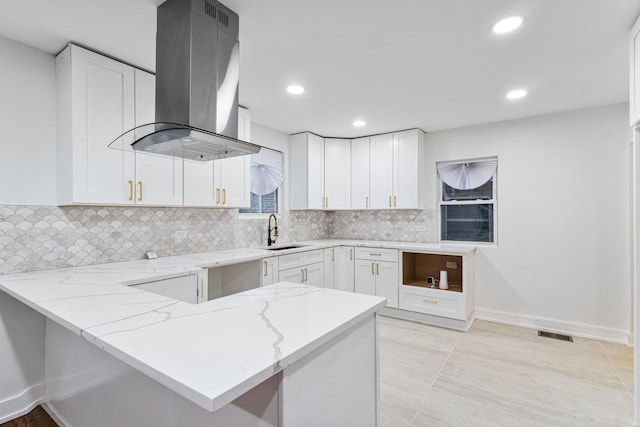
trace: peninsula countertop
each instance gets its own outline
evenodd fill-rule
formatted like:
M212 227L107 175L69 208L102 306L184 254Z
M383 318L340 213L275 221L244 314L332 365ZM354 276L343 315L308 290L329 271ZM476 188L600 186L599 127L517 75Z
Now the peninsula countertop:
M197 304L190 304L127 286L200 272L204 269L250 261L272 256L342 245L380 247L464 254L473 250L472 246L448 246L399 242L340 240L297 242L304 247L270 252L263 248L235 249L143 260L77 267L0 276L0 289L52 320L209 411L217 410L279 371L345 331L384 306L385 298L287 283L280 283Z

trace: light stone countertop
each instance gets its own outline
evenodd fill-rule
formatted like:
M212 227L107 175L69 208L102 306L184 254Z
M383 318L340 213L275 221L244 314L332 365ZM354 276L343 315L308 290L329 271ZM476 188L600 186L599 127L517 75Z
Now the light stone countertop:
M0 276L0 289L59 324L207 410L215 411L385 306L385 298L287 283L280 283L193 305L127 286L196 273L203 269L256 260L266 257L341 245L381 247L458 254L470 253L475 247L462 245L447 246L397 242L383 242L340 240L296 242L308 246L282 251L269 251L259 248L237 249L133 261Z

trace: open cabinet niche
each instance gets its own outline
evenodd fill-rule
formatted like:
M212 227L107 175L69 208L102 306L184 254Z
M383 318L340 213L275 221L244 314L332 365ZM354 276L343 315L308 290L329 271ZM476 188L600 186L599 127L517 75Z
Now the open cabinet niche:
M437 289L441 271L447 271L448 281L448 287L447 291L459 292L463 292L463 261L462 256L434 254L403 252L402 261L403 262L402 275L404 285L414 286ZM428 285L427 277L432 277L436 279L435 286Z

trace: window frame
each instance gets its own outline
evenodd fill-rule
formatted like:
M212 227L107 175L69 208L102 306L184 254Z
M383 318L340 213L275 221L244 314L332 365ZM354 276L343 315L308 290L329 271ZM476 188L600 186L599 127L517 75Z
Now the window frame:
M485 246L494 247L498 246L498 206L497 193L498 181L497 177L498 173L498 167L491 179L493 181L492 188L492 199L488 200L479 199L475 200L451 201L443 201L443 182L437 171L437 165L447 165L458 164L468 162L481 162L487 160L498 160L497 156L480 158L464 159L449 161L436 162L437 202L437 237L436 241L439 243L456 244L470 244L480 246ZM489 205L490 203L493 207L493 242L485 242L461 240L448 240L442 239L442 206L451 205Z
M272 213L258 213L248 212L246 213L240 212L241 207L238 210L238 219L268 219ZM283 192L284 184L277 187L277 205L278 207L277 212L274 213L279 220L282 216L281 212L282 210L283 196L284 190Z

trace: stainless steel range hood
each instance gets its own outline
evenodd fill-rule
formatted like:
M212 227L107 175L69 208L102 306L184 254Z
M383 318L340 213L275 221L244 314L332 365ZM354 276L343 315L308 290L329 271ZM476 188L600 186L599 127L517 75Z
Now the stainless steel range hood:
M157 8L156 67L156 122L139 126L127 132L110 144L111 148L125 149L129 146L138 151L193 160L204 161L257 153L261 147L238 139L239 27L239 16L217 1L201 0L168 0Z

